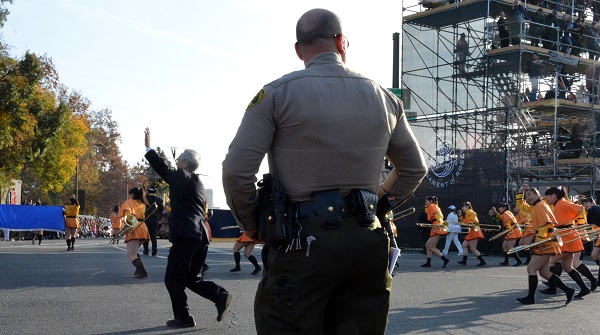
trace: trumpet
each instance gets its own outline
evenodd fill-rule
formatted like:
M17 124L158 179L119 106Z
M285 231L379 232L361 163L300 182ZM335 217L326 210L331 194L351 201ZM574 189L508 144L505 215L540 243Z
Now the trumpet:
M119 233L112 237L109 243L112 244L118 244L120 239L124 236L128 234L132 234L134 232L138 229L140 225L138 219L132 214L127 214L122 221L126 227L122 228ZM157 208L157 204L153 203L150 207L147 208L144 214L144 217L147 217L151 215L155 212Z
M538 242L532 243L527 245L519 246L510 249L507 253L508 254L512 254L520 251L525 250L536 247L540 245L545 244L549 242L555 241L559 244L557 245L562 247L563 243L562 239L560 235L556 235L549 238L547 238ZM553 248L555 246L551 246L543 249L542 250Z

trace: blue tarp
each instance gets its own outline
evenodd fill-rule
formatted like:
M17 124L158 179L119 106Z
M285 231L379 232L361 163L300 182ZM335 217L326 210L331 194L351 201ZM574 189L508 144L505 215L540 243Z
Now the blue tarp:
M65 224L63 214L63 207L57 206L39 206L17 205L0 205L0 229L8 229L16 231L23 231L44 229L50 231L64 231Z

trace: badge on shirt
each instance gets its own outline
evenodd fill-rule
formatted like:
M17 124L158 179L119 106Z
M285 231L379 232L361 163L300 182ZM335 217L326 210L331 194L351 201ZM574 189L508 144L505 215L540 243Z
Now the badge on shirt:
M265 95L265 90L263 89L261 89L254 97L248 105L246 110L247 110L256 105L260 103L263 99Z

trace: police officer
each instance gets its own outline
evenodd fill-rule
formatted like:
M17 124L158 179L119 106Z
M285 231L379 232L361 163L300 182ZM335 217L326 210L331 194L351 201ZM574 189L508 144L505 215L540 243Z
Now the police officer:
M269 160L271 169L275 166L280 182L290 198L295 243L278 247L270 246L267 265L255 297L255 321L258 334L320 334L339 333L384 334L386 329L392 278L388 272L389 240L379 220L372 215L376 204L378 216L383 218L392 205L386 193L401 202L412 194L426 174L424 159L404 114L402 101L373 81L347 68L345 64L349 44L337 15L325 9L314 9L304 13L297 23L295 51L307 68L289 74L264 86L249 105L223 164L223 184L228 204L238 222L250 238L257 239L255 208L257 203L256 174L265 155L270 149ZM382 185L378 185L383 157L388 158L394 168Z
M163 200L156 195L156 190L153 186L148 188L148 193L146 196L146 205L150 206L154 203L156 203L157 208L152 214L145 219L145 222L150 234L150 240L152 244L152 256L157 256L157 239L156 235L158 227L158 222L161 220L164 207L163 206ZM143 245L143 254L148 256L149 252L149 243L147 240Z

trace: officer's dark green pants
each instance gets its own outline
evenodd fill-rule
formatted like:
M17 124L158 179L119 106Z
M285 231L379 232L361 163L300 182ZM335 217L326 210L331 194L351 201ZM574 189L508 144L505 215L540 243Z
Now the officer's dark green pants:
M328 230L322 228L319 224L306 219L301 219L302 231L302 249L287 251L270 247L268 269L259 285L255 300L255 321L258 334L385 334L390 298L392 278L388 273L388 264L389 240L377 220L372 228L361 226L354 216L346 216L339 228ZM306 239L309 235L316 238L310 245L308 257Z

